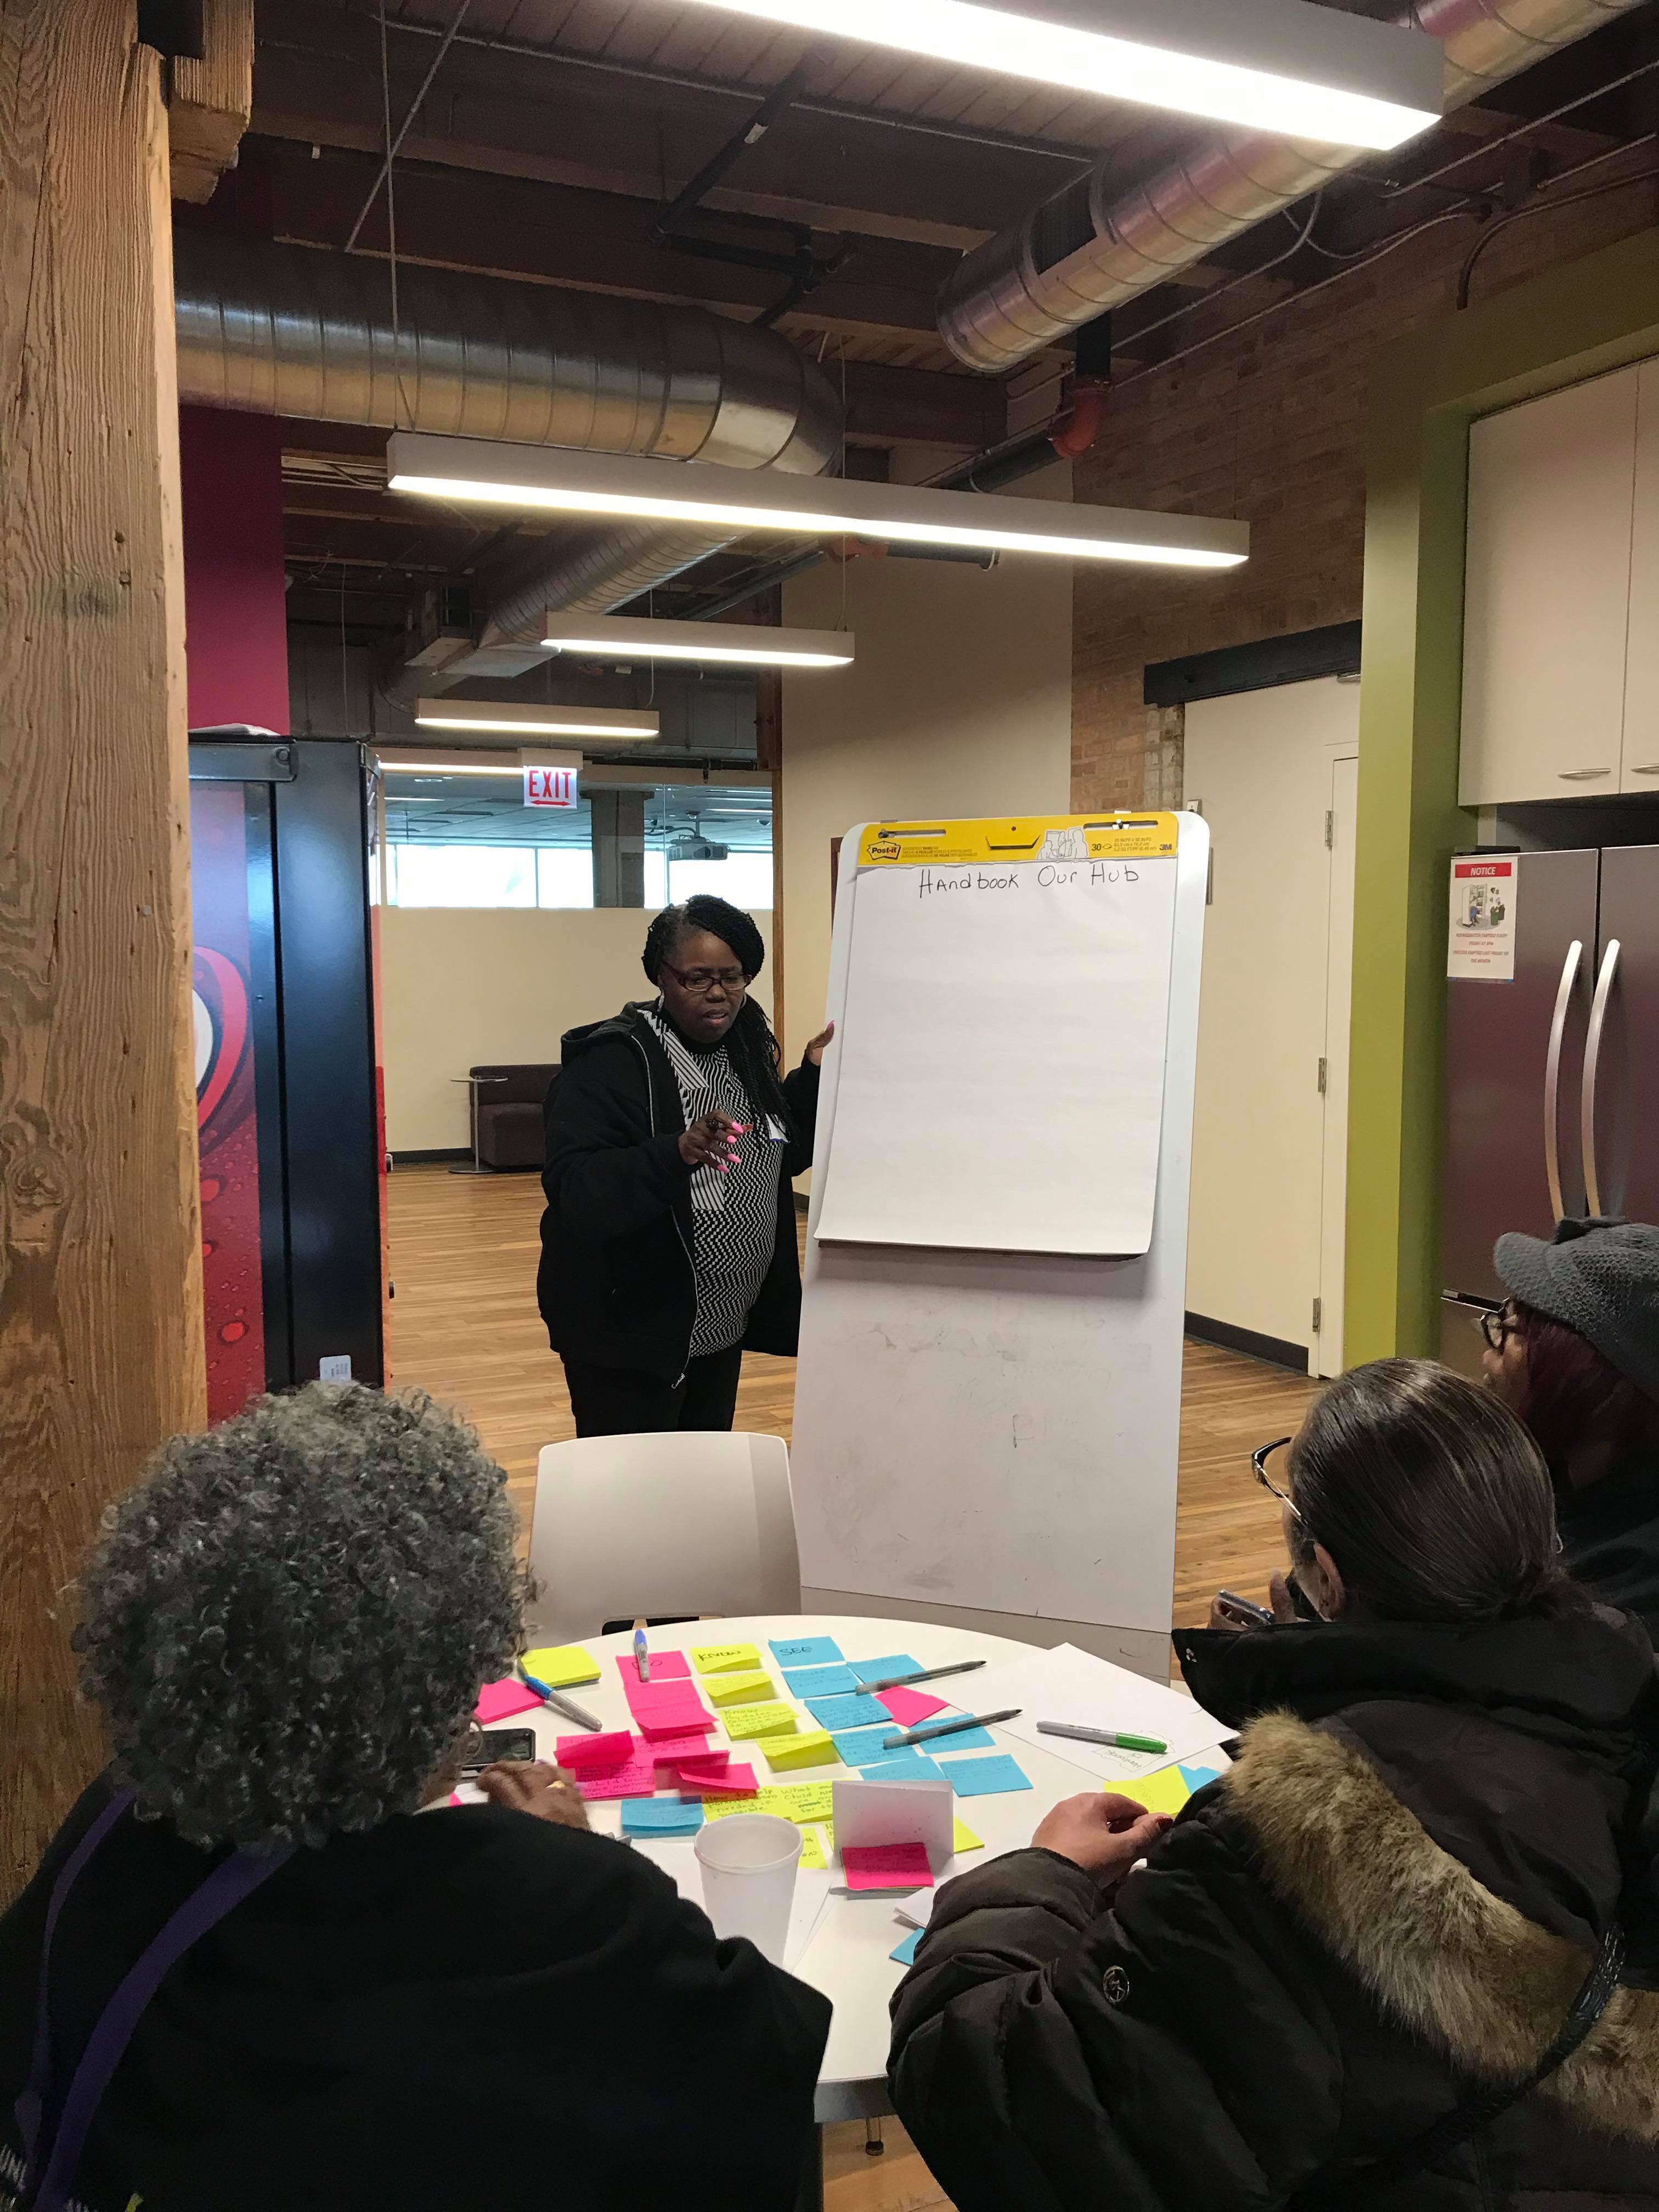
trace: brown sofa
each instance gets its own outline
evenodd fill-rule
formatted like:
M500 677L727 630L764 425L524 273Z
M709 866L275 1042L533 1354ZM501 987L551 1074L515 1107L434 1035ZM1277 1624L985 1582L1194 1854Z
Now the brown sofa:
M476 1101L477 1157L481 1165L498 1170L540 1170L544 1164L544 1107L547 1094L561 1072L558 1064L495 1064L474 1066L468 1071L476 1082L471 1094Z

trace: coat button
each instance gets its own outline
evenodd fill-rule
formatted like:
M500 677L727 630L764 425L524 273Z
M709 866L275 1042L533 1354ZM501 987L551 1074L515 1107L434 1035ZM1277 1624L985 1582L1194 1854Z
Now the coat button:
M1114 1965L1107 1969L1103 1978L1103 1992L1109 2002L1115 2005L1121 2005L1127 2000L1130 1990L1130 1981L1126 1971L1119 1966Z

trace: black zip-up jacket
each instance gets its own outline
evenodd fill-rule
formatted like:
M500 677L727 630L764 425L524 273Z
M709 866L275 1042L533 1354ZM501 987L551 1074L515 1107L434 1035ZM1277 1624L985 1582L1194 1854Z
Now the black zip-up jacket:
M1652 1785L1659 1730L1653 1651L1638 1624L1587 1607L1468 1629L1360 1621L1177 1635L1188 1683L1211 1712L1246 1729L1238 1763L1200 1795L1109 1901L1074 1863L1042 1849L1000 1857L945 1886L893 2008L892 2091L896 2110L962 2212L1655 2212L1659 2202L1659 1957L1654 1929ZM1476 2091L1521 2080L1555 2039L1608 1926L1618 1921L1631 1941L1623 1985L1578 2051L1540 2087L1454 2148L1366 2193L1354 2168L1403 2149Z
M572 1030L562 1040L562 1069L545 1107L544 1209L537 1298L553 1350L571 1359L652 1373L676 1384L685 1371L696 1315L690 1170L678 1149L686 1125L679 1091L666 1054L643 1016L643 1001L600 1023ZM798 1347L800 1287L792 1179L811 1165L820 1069L805 1060L782 1082L793 1129L780 1171L775 1252L742 1340L747 1350L793 1356Z
M823 1996L766 1961L746 1941L717 1941L707 1919L656 1868L617 1840L486 1804L400 1818L301 1850L172 1966L141 2017L92 2124L70 2201L97 2212L492 2212L571 2206L586 2212L790 2212L812 2136L813 2097L831 2010ZM54 2094L59 2096L103 2007L147 1945L225 1854L198 1850L164 1823L126 1815L106 1838L72 1887L51 1946ZM110 1798L107 1777L87 1790L0 1927L0 2208L11 2203L22 2171L14 2103L30 2074L40 1952L50 1893L67 1856Z

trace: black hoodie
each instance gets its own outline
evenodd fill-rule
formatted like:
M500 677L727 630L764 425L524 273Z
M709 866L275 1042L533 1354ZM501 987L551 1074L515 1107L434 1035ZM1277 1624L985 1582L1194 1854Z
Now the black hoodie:
M568 1032L562 1041L562 1070L545 1105L545 1195L537 1298L553 1350L571 1359L648 1372L675 1384L685 1371L696 1315L690 1170L681 1158L678 1140L686 1127L680 1093L666 1054L636 1005L612 1018ZM792 1180L811 1165L820 1070L805 1060L781 1084L792 1124L780 1178L775 1251L743 1340L745 1349L793 1356L797 1347L800 1294Z
M890 2079L896 2108L960 2212L1212 2211L1364 2205L1365 2212L1565 2212L1565 2206L1659 2209L1659 1951L1654 1931L1652 1800L1659 1723L1653 1650L1638 1623L1570 1601L1559 1613L1468 1629L1364 1622L1176 1636L1184 1672L1202 1704L1245 1732L1239 1761L1200 1794L1110 1900L1071 1862L1036 1849L998 1860L945 1886L895 2005ZM1620 1920L1631 1938L1626 1979L1581 2050L1543 2086L1458 2147L1361 2198L1353 2169L1406 2147L1478 2088L1521 2079L1554 2039L1605 1933Z

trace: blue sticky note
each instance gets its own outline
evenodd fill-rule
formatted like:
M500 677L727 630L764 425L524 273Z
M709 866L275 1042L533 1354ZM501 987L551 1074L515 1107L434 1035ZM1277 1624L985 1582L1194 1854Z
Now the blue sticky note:
M1224 1769L1220 1765L1194 1764L1181 1764L1179 1771L1191 1790L1195 1792L1219 1778Z
M945 1771L957 1796L967 1797L1030 1790L1032 1785L1012 1755L951 1760Z
M826 1665L820 1667L795 1670L784 1670L784 1680L790 1695L803 1698L858 1693L860 1686L858 1678L851 1668L844 1665Z
M843 1655L834 1638L825 1636L814 1636L793 1639L770 1639L770 1647L777 1664L783 1668L803 1668L841 1662Z
M695 1834L703 1824L704 1815L701 1802L684 1802L665 1798L635 1798L623 1801L622 1810L622 1832L625 1835L656 1837Z
M890 1954L890 1958L907 1966L914 1963L918 1946L925 1929L911 1930Z
M865 1662L850 1662L852 1671L860 1682L869 1682L896 1675L921 1672L920 1662L908 1655L898 1654Z
M902 1748L860 1769L861 1778L877 1781L949 1780L945 1769L915 1748Z
M875 1763L890 1755L885 1746L885 1739L890 1735L900 1733L899 1725L890 1717L883 1726L835 1733L833 1738L837 1752L845 1765L853 1767Z
M943 1756L966 1750L989 1750L994 1748L996 1741L988 1728L976 1727L956 1730L940 1738L926 1740L922 1747L932 1756Z
M896 1727L892 1717L873 1696L862 1694L806 1698L807 1708L818 1725L833 1732L884 1724L890 1729Z

